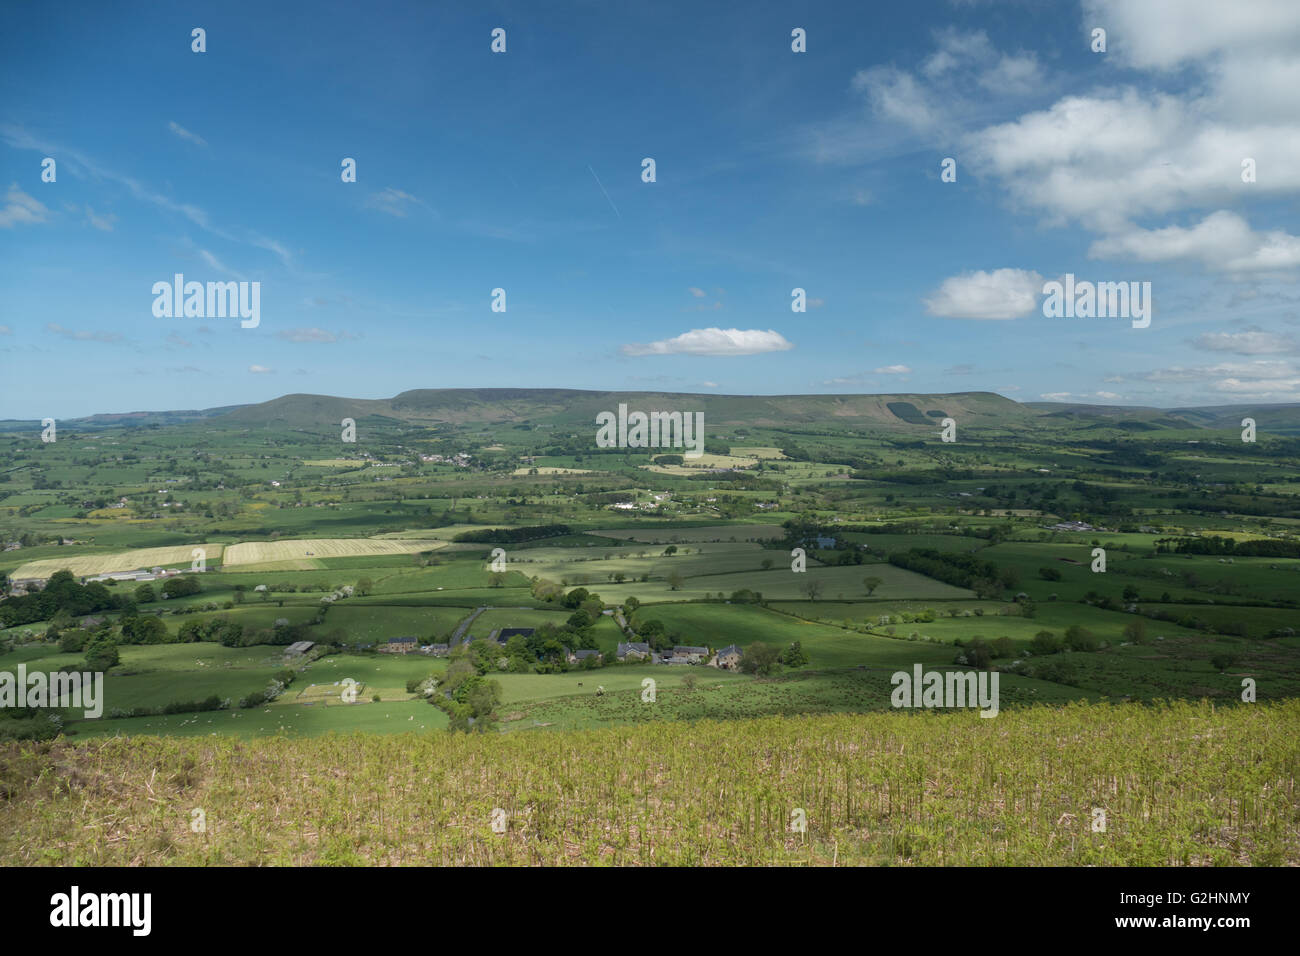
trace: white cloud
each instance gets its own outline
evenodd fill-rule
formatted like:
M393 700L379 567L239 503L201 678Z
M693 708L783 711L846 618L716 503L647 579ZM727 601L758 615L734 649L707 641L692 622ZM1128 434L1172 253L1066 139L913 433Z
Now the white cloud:
M0 136L12 147L60 157L60 164L89 179L96 180L110 180L124 185L136 199L182 216L201 228L228 241L241 241L276 252L287 267L292 268L293 264L286 249L277 242L252 234L241 239L213 225L205 210L191 204L176 201L154 192L136 179L103 167L80 151L36 138L20 127L9 124L0 124ZM8 225L3 219L7 210L0 210L0 228Z
M254 364L249 366L248 372L255 374L269 374L274 372L274 370L270 368L260 365Z
M404 218L408 215L410 209L415 206L421 206L432 212L431 208L422 199L401 190L391 187L387 187L380 192L370 194L367 200L366 205L395 217Z
M936 32L938 50L923 62L921 70L927 77L935 78L953 70L970 61L986 62L996 54L985 31L964 32L952 27Z
M929 314L943 317L986 320L1013 319L1029 315L1038 308L1043 282L1042 276L1033 271L1005 268L990 272L975 271L946 279L934 293L923 301Z
M1266 233L1254 232L1241 216L1227 211L1219 211L1206 216L1201 222L1190 228L1175 226L1149 230L1135 228L1094 242L1088 251L1091 258L1116 259L1127 258L1145 262L1194 260L1211 269L1234 273L1287 271L1300 267L1300 238L1276 229Z
M1043 393L1039 396L1043 399L1050 401L1064 401L1071 396L1071 392L1055 392L1051 393Z
M104 231L113 231L113 223L116 221L117 217L111 214L100 216L95 213L92 207L88 205L85 207L86 223L97 229Z
M940 125L941 115L938 107L930 103L930 95L912 75L891 66L877 66L858 72L853 78L851 86L854 91L865 95L873 110L881 118L918 130L928 130Z
M31 224L45 222L49 211L42 203L24 192L15 181L6 194L3 208L0 208L0 228L8 228L18 224Z
M202 137L182 127L174 121L169 121L169 129L179 138L197 145L206 147L208 144Z
M981 74L978 78L978 84L993 93L1019 95L1025 95L1040 89L1046 81L1035 54L1030 53L1017 55L1002 55L994 66Z
M1220 0L1083 0L1084 25L1102 25L1108 28L1108 52L1125 64L1142 69L1172 69L1191 61L1218 55L1262 54L1270 51L1294 53L1300 46L1300 8L1291 0L1245 0L1228 4Z
M1128 234L1136 216L1219 209L1231 201L1275 198L1300 194L1300 115L1295 108L1295 90L1300 82L1300 5L1288 0L1221 3L1216 0L1084 0L1083 27L1104 26L1108 32L1107 62L1149 73L1124 87L1099 88L1060 99L1052 106L976 132L967 139L974 160L999 177L1012 200L1058 224L1076 222L1103 234ZM1230 273L1290 268L1297 251L1285 234L1270 234L1254 252L1233 258ZM1257 182L1241 182L1242 160L1256 160ZM1175 95L1167 92L1168 70L1186 70Z
M693 297L700 298L704 298L707 294L704 290L697 287L690 287L688 290Z
M107 344L115 343L124 339L120 333L114 332L87 330L74 330L65 328L56 323L47 323L46 328L49 332L77 341L92 341Z
M300 327L276 332L277 337L290 342L299 343L333 343L345 338L351 338L346 333L338 334L314 327L308 328Z
M233 276L237 279L243 280L244 278L240 273L236 272L228 267L209 251L204 249L197 249L198 253L200 257L208 267L217 271Z
M1290 334L1264 331L1255 326L1239 332L1211 333L1202 334L1191 342L1194 347L1208 351L1229 352L1242 355L1262 355L1295 352L1300 351L1300 341Z
M1198 383L1197 390L1202 394L1207 392L1219 394L1232 401L1300 401L1300 368L1295 363L1281 360L1258 360L1251 362L1223 363L1214 366L1192 367L1176 366L1152 371L1143 377L1148 381L1162 383L1173 382Z
M631 356L684 354L723 356L748 355L793 349L794 345L776 331L707 328L692 330L672 338L645 344L627 344L622 347L623 354Z
M883 374L900 375L911 374L912 369L905 365L897 364L893 365L875 368L873 372L877 374Z
M5 336L13 334L12 330L9 326L5 325L0 325L0 335L5 335Z

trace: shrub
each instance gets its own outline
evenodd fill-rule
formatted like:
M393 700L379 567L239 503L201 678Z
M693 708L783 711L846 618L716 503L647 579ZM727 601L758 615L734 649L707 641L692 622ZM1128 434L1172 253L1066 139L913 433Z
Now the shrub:
M1043 630L1036 634L1029 647L1035 656L1044 656L1059 653L1062 648L1061 642L1051 631Z

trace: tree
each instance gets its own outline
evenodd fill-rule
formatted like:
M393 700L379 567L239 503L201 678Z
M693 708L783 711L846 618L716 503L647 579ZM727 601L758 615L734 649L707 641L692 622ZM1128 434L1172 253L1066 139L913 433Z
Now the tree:
M124 643L147 644L158 644L167 642L167 630L165 624L157 616L149 615L125 619L122 623L121 628Z
M744 651L740 664L742 672L758 676L767 676L776 670L779 665L779 653L776 647L757 641L750 644Z
M359 579L354 587L354 592L360 596L364 596L370 593L373 588L373 581L368 577L363 577Z
M83 650L87 636L86 632L79 628L71 628L62 632L60 639L60 651L64 653L77 653Z
M681 686L684 691L691 694L696 688L697 680L694 674L686 674L682 679Z
M120 659L117 644L110 638L104 637L92 641L86 649L86 670L93 672L105 672L119 663Z
M196 575L182 575L168 578L162 586L163 594L172 598L196 594L201 592L201 585Z
M1146 623L1139 618L1132 621L1126 625L1123 632L1126 639L1136 644L1142 644L1146 642Z
M1062 574L1059 569L1045 566L1040 568L1038 572L1039 576L1044 580L1049 581L1058 581L1062 579Z
M1065 640L1068 647L1073 651L1089 652L1099 650L1099 640L1091 632L1079 625L1072 625L1065 631Z
M782 654L779 659L780 663L788 667L795 668L803 666L808 663L808 657L802 650L801 641L794 641L790 645Z
M868 596L871 596L874 592L883 582L882 578L875 576L868 576L863 579L864 587Z
M664 556L671 556L676 554L678 550L677 545L670 545L666 547L663 553Z
M804 581L800 589L807 595L810 601L815 601L821 593L823 589L823 584L820 580L811 578Z
M1229 653L1220 653L1211 658L1211 663L1221 674L1229 667L1233 666L1237 661L1237 656Z
M153 603L157 599L153 588L149 583L144 583L137 587L134 592L134 599L139 604Z
M429 701L449 714L449 732L474 732L483 733L496 727L496 709L502 699L501 685L495 680L472 674L458 680L449 700L436 694ZM452 673L452 664L448 670L448 678ZM449 679L441 685L446 689Z
M565 607L571 609L577 609L590 598L590 592L584 587L577 587L570 591L562 597L560 603Z
M976 636L972 640L957 657L956 663L969 665L981 669L988 669L993 659L993 650L980 636Z
M494 588L499 588L504 585L506 577L505 573L501 572L492 572L490 575L490 586Z
M685 580L682 574L678 570L674 570L667 575L667 582L669 583L671 590L675 591L680 589Z
M1051 631L1043 630L1037 633L1031 642L1030 649L1034 655L1049 655L1059 653L1062 646L1060 641Z

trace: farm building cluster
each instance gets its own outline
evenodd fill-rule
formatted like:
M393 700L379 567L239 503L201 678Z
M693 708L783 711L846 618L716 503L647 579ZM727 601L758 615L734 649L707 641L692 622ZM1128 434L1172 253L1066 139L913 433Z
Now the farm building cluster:
M738 670L742 654L741 650L735 643L715 652L704 646L679 645L666 652L655 651L648 642L619 642L615 654L618 662L634 662L638 661L667 665L706 665L729 670ZM433 657L448 657L451 651L452 643L421 643L416 636L399 636L378 645L376 649L380 653L399 654L418 653ZM486 640L504 648L513 637L530 638L535 629L524 627L506 627L491 631ZM605 655L597 649L574 649L564 648L565 656L569 664L581 664L591 657L603 662ZM457 643L467 645L477 639L471 634L467 634Z

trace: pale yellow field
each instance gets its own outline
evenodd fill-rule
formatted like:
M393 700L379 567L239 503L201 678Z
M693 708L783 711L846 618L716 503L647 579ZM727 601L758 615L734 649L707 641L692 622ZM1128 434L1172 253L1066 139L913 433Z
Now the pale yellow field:
M444 543L436 540L388 538L384 539L361 538L357 539L291 539L261 542L243 542L226 548L222 564L224 568L233 569L240 565L259 564L302 559L364 556L413 553L439 547Z
M66 568L78 577L172 565L189 564L192 560L192 552L195 547L202 547L206 552L206 560L210 565L222 557L223 545L210 543L201 545L185 545L133 550L124 552L73 556L38 560L23 565L13 572L12 578L47 578L55 572Z
M758 462L757 458L726 455L704 454L697 458L684 458L684 465L663 465L653 464L641 466L647 470L664 474L681 475L698 474L701 469L728 468L753 468ZM667 450L663 454L677 454L677 450Z

